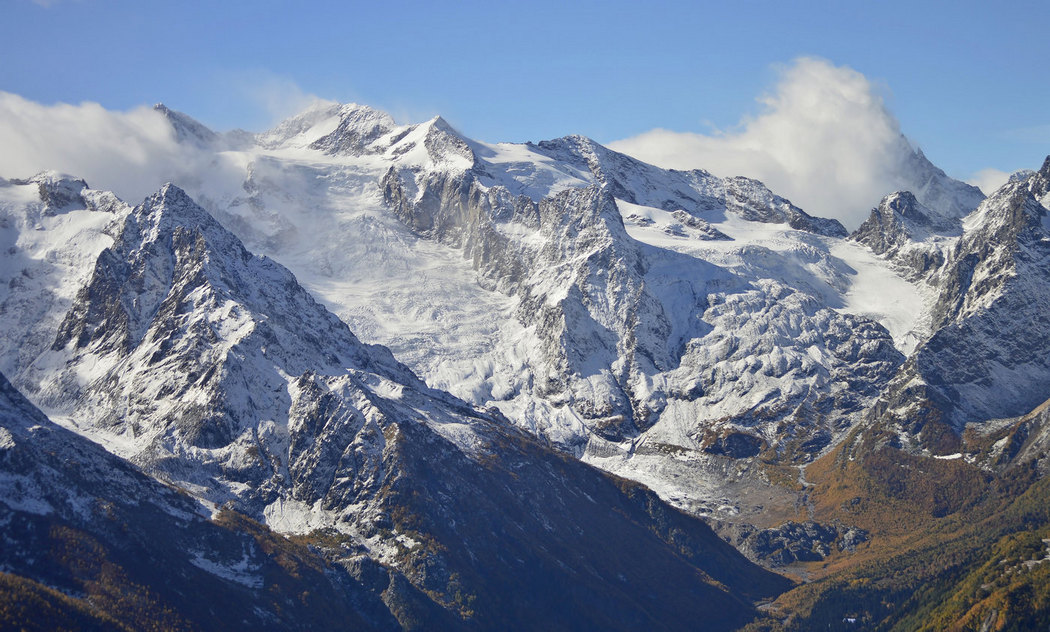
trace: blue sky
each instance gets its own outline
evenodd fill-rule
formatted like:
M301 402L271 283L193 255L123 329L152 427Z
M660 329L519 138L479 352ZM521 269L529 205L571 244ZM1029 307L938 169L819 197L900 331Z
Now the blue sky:
M162 101L220 130L236 127L260 130L302 105L308 95L373 105L408 123L441 114L466 135L486 141L534 141L578 132L608 144L655 128L707 134L736 129L743 118L763 111L758 98L774 89L786 69L800 56L816 57L866 76L900 123L901 130L952 176L965 178L982 169L1037 168L1050 150L1050 86L1042 72L1050 53L1050 2L765 2L453 2L151 2L115 0L0 0L0 89L43 104L94 101L117 111Z

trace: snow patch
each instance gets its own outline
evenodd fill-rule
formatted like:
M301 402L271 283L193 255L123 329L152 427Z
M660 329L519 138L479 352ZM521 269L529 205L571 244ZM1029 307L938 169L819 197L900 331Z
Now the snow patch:
M316 530L336 527L338 523L337 514L321 509L320 499L312 505L291 498L280 498L264 508L263 512L266 524L275 532L289 534L306 534Z
M191 564L216 576L239 584L252 589L259 589L263 587L264 583L262 576L258 573L260 567L252 562L248 554L243 554L242 558L234 562L216 561L206 557L204 552L193 552L189 560Z

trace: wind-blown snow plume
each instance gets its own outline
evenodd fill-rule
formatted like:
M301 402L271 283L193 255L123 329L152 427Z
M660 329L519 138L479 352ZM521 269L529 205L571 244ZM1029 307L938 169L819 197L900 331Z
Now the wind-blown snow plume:
M265 112L268 119L265 123L269 126L275 125L287 118L298 114L312 107L319 107L323 105L337 105L336 101L327 100L305 91L293 80L287 77L262 70L258 70L242 74L229 76L229 85L232 89L232 97L245 101L251 108Z
M904 157L911 151L894 116L888 111L876 87L862 73L815 58L801 58L785 69L773 94L759 99L765 109L757 116L743 119L738 129L709 135L656 129L631 138L611 143L609 147L662 167L684 169L702 168L723 176L744 175L758 179L813 214L836 218L851 228L859 224L884 195L900 186L899 168Z
M84 178L94 187L111 190L127 200L135 201L160 187L164 182L178 180L178 175L192 172L203 161L211 161L213 156L177 142L173 127L163 114L148 107L140 107L124 112L111 111L96 103L43 105L10 93L0 92L0 175L7 178L28 177L46 169L66 172Z

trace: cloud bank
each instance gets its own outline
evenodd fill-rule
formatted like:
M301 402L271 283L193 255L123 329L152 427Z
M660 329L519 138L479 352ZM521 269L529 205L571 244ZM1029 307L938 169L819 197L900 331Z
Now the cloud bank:
M173 128L162 114L145 106L125 112L110 111L95 103L43 105L10 93L0 92L0 176L7 178L26 178L45 170L53 170L84 178L93 188L111 190L129 202L136 202L169 181L177 181L182 174L190 173L212 157L177 143Z
M901 181L899 174L901 162L912 150L901 134L899 123L886 107L875 85L859 72L815 58L800 58L784 69L773 93L758 100L764 106L760 115L744 118L736 129L708 135L659 129L609 144L611 148L663 167L682 169L704 168L720 176L744 175L758 179L812 214L840 219L849 229L859 225L883 196L897 189Z

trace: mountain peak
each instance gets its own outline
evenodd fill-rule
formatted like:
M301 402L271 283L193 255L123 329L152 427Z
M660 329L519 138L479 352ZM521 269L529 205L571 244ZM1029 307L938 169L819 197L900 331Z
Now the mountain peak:
M587 151L593 152L594 148L598 145L595 141L585 136L577 134L571 134L559 138L541 141L536 145L540 148L550 151L566 150Z
M811 216L785 198L774 193L760 181L743 176L732 176L724 179L726 195L726 206L728 210L750 221L769 223L786 223L794 229L834 237L846 237L848 233L838 220Z
M899 188L911 191L918 200L926 207L945 217L960 218L970 213L986 198L979 188L949 177L944 171L932 163L919 148L912 149L906 138L901 136L902 149L898 175Z
M1041 168L1036 172L1032 172L1029 179L1029 188L1032 193L1040 202L1043 206L1050 207L1050 156L1047 156Z
M40 200L44 205L44 213L53 215L75 207L81 207L83 203L82 192L89 187L85 180L59 172L50 170L38 173L30 178L23 180L11 180L15 184L37 184Z
M300 113L284 120L269 130L259 134L258 141L261 146L268 149L275 149L293 144L300 145L306 145L317 139L318 135L328 132L313 133L314 129L330 121L332 122L325 128L329 131L336 125L343 106L337 103L324 101L316 101Z
M428 121L428 124L435 129L461 137L463 136L445 119L441 115L437 115Z
M881 201L880 206L885 208L901 216L924 223L928 222L927 214L920 209L925 208L910 191L898 191L888 195Z
M186 114L169 108L162 103L156 103L152 109L162 115L172 127L178 142L191 144L202 148L212 145L220 136L198 121Z
M339 116L341 120L351 120L360 122L365 121L376 121L387 127L394 127L396 124L393 119L387 112L367 105L354 103L346 103L339 107Z
M338 122L335 129L309 144L309 148L319 150L330 155L361 155L374 152L368 146L394 129L396 125L393 119L386 113L367 106L347 104L340 107L338 111Z
M86 181L69 174L53 170L42 171L27 179L25 182L29 182L48 185L48 186L57 185L64 183L71 185L75 184L85 188L87 187Z
M167 182L157 192L147 197L140 208L146 209L173 210L181 214L189 213L195 220L207 215L182 188L171 182Z
M944 235L957 233L959 229L959 220L943 216L926 206L911 191L897 191L884 197L876 208L872 209L870 216L860 227L850 235L849 239L868 246L875 254L893 256L910 243L922 242L934 234ZM911 263L920 271L924 271L931 265L930 260L920 257L918 261Z

